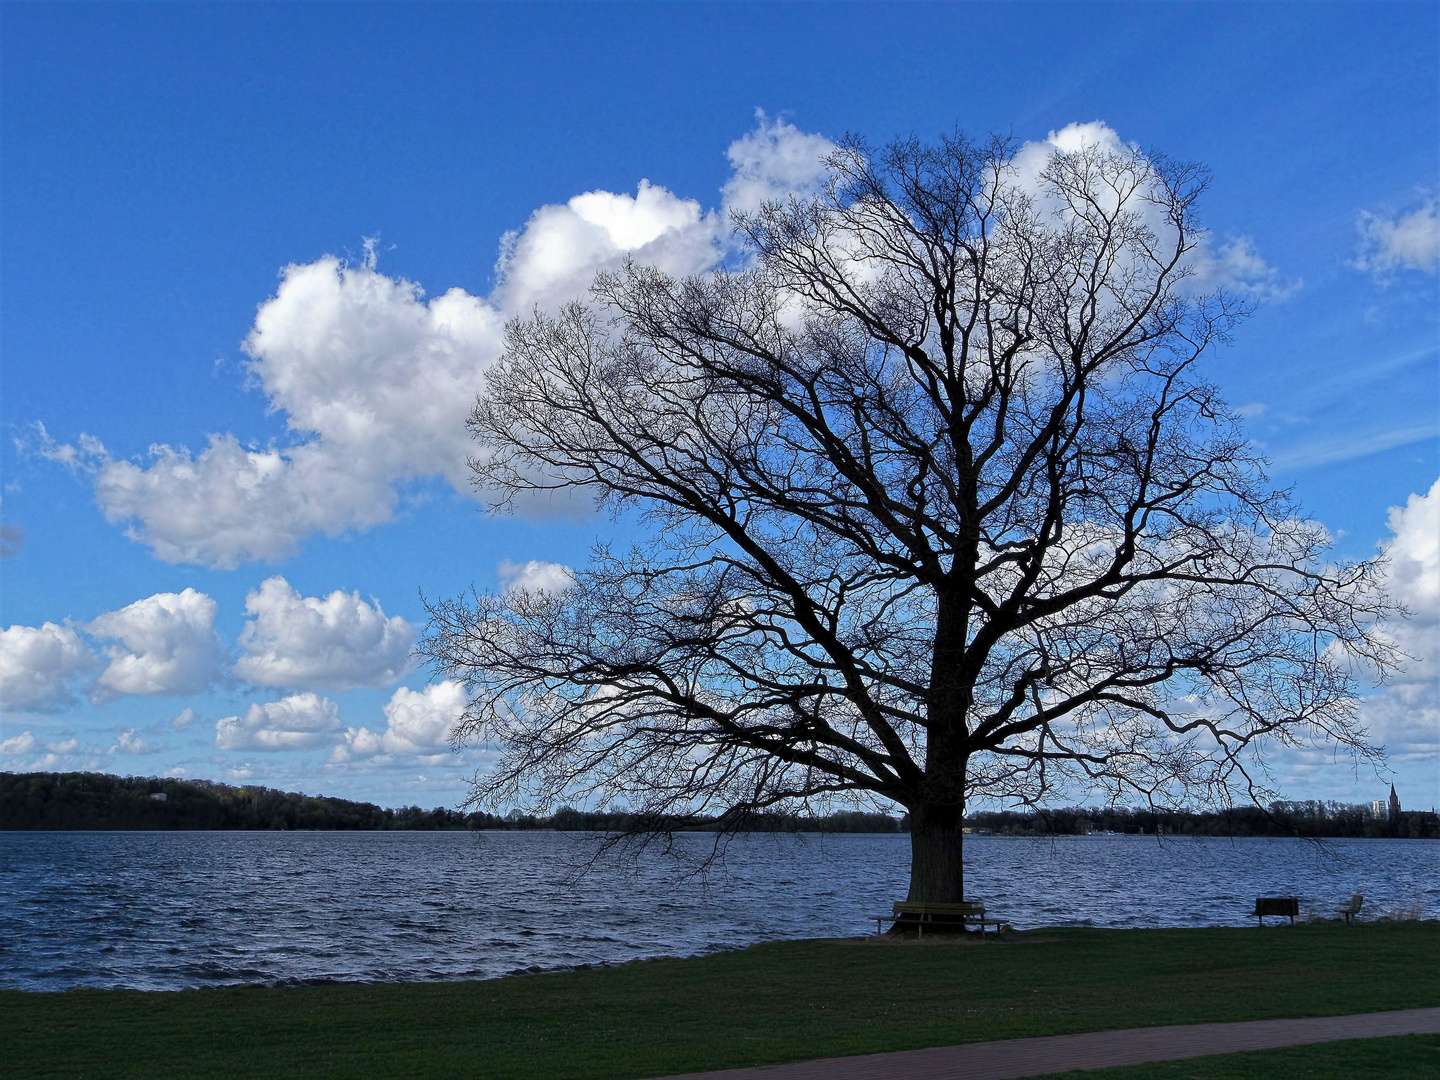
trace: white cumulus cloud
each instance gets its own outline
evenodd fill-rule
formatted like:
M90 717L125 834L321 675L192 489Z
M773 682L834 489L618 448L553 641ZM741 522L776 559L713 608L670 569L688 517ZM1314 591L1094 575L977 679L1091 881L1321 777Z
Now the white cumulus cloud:
M329 447L311 442L288 448L243 446L234 435L211 435L207 446L197 454L184 446L152 445L148 466L106 458L95 476L96 497L108 521L126 524L128 538L149 545L157 557L169 563L194 563L229 570L251 560L278 560L293 553L305 538L317 532L333 535L390 520L398 497L388 477L363 471Z
M573 570L561 564L535 560L520 563L504 560L498 564L497 571L502 591L506 593L531 592L542 592L557 595L570 589L574 584Z
M505 320L582 294L598 269L618 266L627 256L681 275L705 271L722 256L729 227L722 214L643 180L633 194L593 190L539 210L501 245L497 288L486 298L456 288L428 300L418 284L378 272L371 254L358 266L330 256L284 268L276 294L261 305L245 344L249 374L292 434L287 444L250 445L232 433L212 434L200 449L158 443L140 461L115 458L91 435L60 445L39 427L35 453L93 478L98 502L107 518L164 561L230 568L252 561L285 559L314 533L334 535L373 527L394 517L404 483L439 476L467 497L472 494L465 457L474 451L464 424L487 367L499 356ZM783 123L763 122L730 150L736 174L725 192L726 208L790 189L811 190L826 141ZM587 501L551 498L523 508L534 516L578 513Z
M39 748L39 742L31 732L27 730L15 736L0 741L0 755L7 756L18 756L31 754Z
M597 270L618 267L627 257L678 275L698 273L715 264L727 227L716 213L703 211L698 202L679 198L662 187L642 180L634 196L597 190L578 195L562 205L549 205L535 211L522 232L506 238L497 268L500 283L494 300L507 311L525 315L534 306L551 307L585 293Z
M64 708L73 702L72 680L96 667L96 659L73 629L49 621L38 627L13 625L0 632L0 709L7 711L52 711Z
M1363 211L1356 222L1360 236L1360 250L1355 261L1356 267L1383 276L1400 269L1410 269L1433 273L1440 267L1440 218L1437 214L1437 200L1429 199L1419 208L1410 213L1393 218Z
M1419 622L1440 620L1440 479L1424 495L1411 493L1405 505L1389 508L1388 523L1393 536L1384 547L1390 561L1389 573L1393 592L1413 610Z
M1191 286L1202 291L1225 289L1258 301L1277 302L1289 298L1303 286L1299 279L1289 280L1264 259L1251 237L1239 236L1219 244L1209 235L1198 237L1198 245L1188 258ZM1045 139L1025 142L1015 154L1012 176L1016 189L1033 197L1046 212L1063 215L1066 210L1054 199L1043 195L1040 178L1056 153L1077 154L1089 148L1108 154L1125 155L1139 150L1134 144L1127 144L1117 131L1102 121L1075 122L1048 134ZM1165 244L1175 235L1162 208L1132 197L1126 204Z
M734 172L723 188L723 206L728 211L753 213L765 202L782 202L791 196L803 197L816 193L827 173L825 161L836 148L834 143L821 135L803 132L786 121L767 118L763 112L757 111L757 128L732 144L726 153Z
M245 344L251 371L267 394L272 409L283 411L290 429L319 436L324 446L353 456L348 465L361 475L391 479L439 472L460 487L469 478L463 461L469 445L463 423L479 385L479 373L499 352L504 319L490 304L457 288L426 301L418 284L380 274L371 262L351 268L330 256L310 264L287 267L276 296L262 305Z
M754 210L762 201L812 194L823 180L831 141L760 114L756 128L729 146L730 174L715 210L643 180L633 193L593 190L536 210L521 229L502 240L495 290L483 298L456 288L428 299L418 284L379 272L371 249L359 265L328 256L284 268L275 294L261 305L245 344L248 374L290 431L285 443L254 445L231 433L212 434L200 449L159 443L141 460L116 459L92 436L61 445L42 433L38 453L94 478L97 501L108 519L163 560L229 569L250 561L284 559L314 533L337 535L370 528L394 517L405 485L439 477L463 495L472 496L465 458L474 451L464 424L487 367L499 356L505 321L583 294L596 272L632 259L680 275L707 272L731 252L729 212ZM1274 299L1292 290L1243 237L1196 253L1196 279ZM1017 183L1032 181L1054 152L1095 144L1111 150L1125 145L1107 124L1072 124L1022 148L1016 158ZM530 516L575 515L589 508L585 496L539 498L520 508Z
M1280 302L1296 294L1303 286L1301 279L1286 279L1261 256L1253 240L1247 237L1240 237L1215 247L1207 237L1202 242L1194 258L1192 266L1194 284L1203 289L1225 288L1256 300Z
M697 205L644 184L635 197L595 191L538 211L503 259L501 286L488 301L456 288L427 300L417 284L380 273L370 260L356 267L331 256L285 268L277 293L262 305L245 343L249 372L295 437L293 445L246 446L234 434L214 434L198 453L183 446L155 445L142 463L75 451L66 458L92 460L97 498L105 516L165 561L231 568L249 561L284 559L313 533L333 535L367 528L392 519L403 483L438 475L463 494L471 495L466 458L474 449L464 424L487 367L499 356L505 319L543 299L564 300L581 292L596 272L631 253L677 272L697 271L713 260L716 225ZM538 515L576 512L565 500L538 500L529 510Z
M137 755L153 753L156 749L141 738L134 728L130 728L117 733L116 741L106 752L111 755L124 753Z
M197 693L206 690L219 673L224 652L214 628L217 605L212 598L189 587L180 593L159 593L93 619L85 629L96 638L119 640L104 650L109 662L97 681L94 695L99 701L121 695L168 695Z
M321 689L341 692L358 687L381 688L392 683L409 671L416 632L412 624L400 616L386 617L378 601L367 603L357 594L337 590L324 597L303 597L282 577L275 575L246 596L246 611L250 616L238 640L242 653L234 668L235 674L251 684L294 689Z
M150 545L161 559L230 568L250 560L284 558L313 532L336 534L390 520L398 499L397 483L440 474L459 490L468 491L465 457L470 448L464 424L486 366L498 355L504 316L487 303L456 288L426 302L418 284L380 274L370 262L354 267L328 256L309 264L286 267L277 294L261 306L245 345L251 374L300 441L289 447L245 447L232 435L214 435L198 455L183 447L152 446L148 465L107 459L96 476L96 496L110 521L131 521L130 536Z
M74 738L52 741L43 744L31 731L27 730L0 741L0 757L21 757L37 755L22 767L34 770L50 770L66 764L66 758L80 749L80 743Z
M1413 658L1381 691L1362 700L1362 713L1375 738L1385 745L1393 761L1440 760L1440 479L1424 494L1411 494L1404 506L1391 507L1388 520L1392 536L1381 545L1388 558L1389 592L1411 613L1411 619L1389 623L1385 629L1404 652Z
M302 693L264 704L252 704L243 716L225 717L216 722L215 746L221 750L244 751L275 751L310 748L331 743L342 729L338 705L327 698L311 693Z
M403 687L398 688L383 709L388 724L383 732L373 732L364 727L348 728L344 734L344 742L336 746L331 758L332 762L340 763L356 759L401 755L435 758L447 752L450 733L468 702L463 683L447 680L416 691Z

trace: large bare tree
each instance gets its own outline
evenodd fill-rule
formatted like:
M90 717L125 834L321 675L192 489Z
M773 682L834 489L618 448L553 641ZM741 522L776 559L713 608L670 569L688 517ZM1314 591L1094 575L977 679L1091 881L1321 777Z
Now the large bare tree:
M645 543L626 553L600 548L567 588L473 596L434 605L425 652L475 695L455 737L500 745L499 766L476 779L478 799L547 807L563 800L624 806L657 817L843 799L902 805L911 815L912 900L962 899L962 816L969 798L1038 801L1081 785L1108 798L1211 804L1267 793L1266 753L1315 742L1374 757L1354 711L1352 665L1392 661L1372 626L1385 609L1374 564L1327 563L1328 535L1270 486L1236 419L1196 365L1233 328L1245 305L1202 281L1203 235L1194 217L1206 172L1131 149L1090 145L1035 166L1002 140L979 145L957 136L932 145L902 140L877 151L852 138L835 152L822 194L735 220L742 251L731 270L680 280L638 265L597 279L589 302L513 324L472 416L477 480L498 508L538 491L580 487L649 526Z

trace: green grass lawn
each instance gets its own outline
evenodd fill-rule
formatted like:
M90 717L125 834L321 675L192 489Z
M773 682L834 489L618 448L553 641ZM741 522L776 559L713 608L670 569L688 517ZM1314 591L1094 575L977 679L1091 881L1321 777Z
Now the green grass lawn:
M1111 1069L1065 1072L1032 1080L1399 1080L1440 1080L1440 1034L1357 1040L1215 1056Z
M862 939L777 942L701 958L647 961L611 968L462 983L325 985L281 988L243 987L163 993L83 990L60 993L0 992L0 1053L6 1077L153 1077L157 1076L619 1078L996 1039L1150 1025L1335 1014L1440 1005L1440 922L1233 929L1031 931L996 941Z

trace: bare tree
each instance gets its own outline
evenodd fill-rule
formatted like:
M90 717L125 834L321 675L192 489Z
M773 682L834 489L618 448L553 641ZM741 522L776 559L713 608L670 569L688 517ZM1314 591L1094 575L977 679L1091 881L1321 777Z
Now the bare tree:
M498 743L504 758L477 782L477 800L549 806L566 799L621 805L658 817L838 799L902 805L911 816L913 900L962 898L962 814L970 797L1035 802L1078 784L1109 798L1212 804L1268 795L1267 751L1319 742L1374 758L1354 711L1352 666L1358 658L1384 670L1394 659L1372 627L1386 609L1374 563L1327 563L1328 535L1270 486L1235 417L1195 369L1245 312L1244 304L1198 280L1203 237L1193 214L1206 172L1137 151L1090 145L1027 171L1009 143L975 144L957 136L933 145L903 140L876 151L850 138L831 159L831 182L815 200L770 206L735 222L745 259L732 270L681 281L637 265L595 281L591 303L514 323L469 424L485 451L471 465L496 508L535 491L581 487L651 526L645 544L625 554L599 548L568 589L473 596L435 605L424 649L443 673L466 680L475 696L455 738Z

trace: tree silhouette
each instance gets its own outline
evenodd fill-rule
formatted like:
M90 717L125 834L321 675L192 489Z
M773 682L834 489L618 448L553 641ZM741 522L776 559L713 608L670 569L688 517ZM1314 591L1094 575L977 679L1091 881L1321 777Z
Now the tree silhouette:
M589 302L514 323L469 424L482 448L471 466L496 509L536 492L581 488L649 526L647 541L627 553L600 547L566 590L473 595L433 605L425 650L445 676L463 678L475 696L455 737L499 744L501 763L476 781L478 801L617 803L659 818L839 799L901 804L911 815L913 900L952 901L963 897L961 814L975 795L1034 803L1071 786L1166 806L1270 797L1265 760L1273 750L1317 741L1376 756L1354 714L1351 666L1357 658L1384 670L1394 659L1372 626L1387 611L1374 563L1327 563L1328 534L1269 486L1262 462L1197 364L1246 312L1245 303L1205 283L1204 236L1194 216L1206 171L1135 150L1090 144L1035 165L1004 140L978 144L957 135L932 146L908 139L874 150L855 137L839 146L822 194L735 219L744 259L729 270L681 280L635 264L596 279Z

